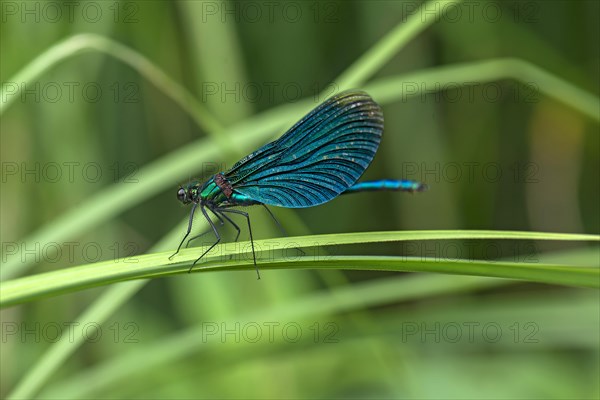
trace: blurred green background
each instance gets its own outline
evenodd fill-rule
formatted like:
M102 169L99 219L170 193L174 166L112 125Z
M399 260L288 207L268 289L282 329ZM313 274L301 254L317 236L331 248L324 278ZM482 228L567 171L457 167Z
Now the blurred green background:
M258 283L253 271L185 275L153 280L105 319L93 313L84 329L86 342L49 375L48 381L30 394L48 398L294 398L599 398L600 305L598 291L483 278L409 274L298 271L266 271ZM421 3L396 1L312 2L129 1L117 2L2 2L0 68L6 101L16 87L26 85L1 118L2 191L1 204L2 263L20 241L117 185L136 185L148 177L146 166L172 156L174 164L187 146L214 146L215 140L190 114L128 64L98 51L79 52L46 71L33 83L13 79L31 61L59 41L79 33L96 33L134 49L197 97L219 126L230 127L280 106L308 99L311 108L339 89L336 78L397 25L406 21ZM534 77L526 83L508 79L490 82L461 80L424 89L433 92L384 103L385 132L381 147L365 178L408 178L427 181L431 191L422 194L372 193L344 196L319 207L296 211L272 209L290 235L363 231L429 229L476 229L600 233L600 151L598 121L542 94ZM446 65L507 57L523 59L598 97L600 73L598 1L484 1L465 3L429 27L373 76L369 81ZM90 229L57 243L28 243L21 255L33 273L144 253L176 228L172 250L185 230L183 221L189 211L175 200L177 183L225 169L253 149L234 139L235 151L220 146L219 157L193 160L195 168L169 177L170 182L133 198L116 217L102 218ZM78 316L107 289L98 288L2 310L1 394L3 398L37 365L41 356L57 342L74 344L82 338L69 337L70 327L79 324ZM334 254L436 255L440 257L498 259L523 262L562 261L598 266L598 249L582 244L478 241L353 246L349 249L327 249ZM256 239L280 236L280 232L262 209L250 209ZM286 124L271 133L276 138L301 115L290 113ZM422 89L422 82L407 80L401 90ZM233 239L233 230L224 230L225 238Z

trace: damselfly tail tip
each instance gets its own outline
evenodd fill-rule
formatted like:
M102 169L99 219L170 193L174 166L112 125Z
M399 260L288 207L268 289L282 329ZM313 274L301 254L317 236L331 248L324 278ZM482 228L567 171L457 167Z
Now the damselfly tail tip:
M418 192L423 192L429 190L429 186L427 184L423 183L419 183L416 188L415 191Z

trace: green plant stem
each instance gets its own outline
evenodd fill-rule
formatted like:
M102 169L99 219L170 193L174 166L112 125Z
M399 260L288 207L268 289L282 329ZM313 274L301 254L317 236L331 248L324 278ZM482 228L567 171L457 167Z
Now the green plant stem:
M349 89L358 86L362 86L366 80L373 76L376 72L413 39L434 23L440 20L444 13L451 9L453 5L461 4L462 0L443 0L426 2L407 19L405 23L400 23L383 38L373 46L363 55L333 81L341 90Z
M283 249L320 247L364 243L380 243L394 241L475 239L508 239L590 241L600 241L600 236L592 235L528 232L494 231L400 231L396 232L353 233L329 235L319 235L261 240L254 242L257 252L267 254L266 261L259 260L261 269L302 269L306 268L436 272L441 273L475 275L529 280L538 282L591 287L600 287L598 265L593 268L529 263L525 262L513 263L462 259L428 258L387 257L375 256L337 257L316 255L293 258L274 258L272 252ZM187 272L191 264L204 249L184 249L173 261L169 260L170 252L150 254L73 267L4 282L0 300L0 308L31 300L132 279L150 278ZM229 256L238 256L250 252L250 242L241 242L233 249L225 244L215 247L194 270L199 271L249 270L252 266L252 259L247 257L234 257L234 261L229 261Z
M0 91L0 115L2 115L14 101L18 99L23 88L29 83L38 79L47 71L59 63L76 55L93 51L104 53L123 62L139 73L175 102L192 117L198 126L210 134L220 146L222 151L226 151L233 155L240 155L239 150L234 144L223 132L223 127L211 114L198 99L143 55L111 39L96 34L87 33L76 35L59 42L38 56L8 81L4 83Z
M472 86L504 79L513 79L529 86L526 101L533 103L539 101L538 92L542 93L576 110L598 122L600 118L600 99L596 96L571 84L548 72L526 61L512 58L496 59L465 63L426 69L400 76L395 76L381 79L369 86L372 93L377 93L377 99L384 103L398 99L398 89L401 88L402 100L426 92L436 92L445 87Z

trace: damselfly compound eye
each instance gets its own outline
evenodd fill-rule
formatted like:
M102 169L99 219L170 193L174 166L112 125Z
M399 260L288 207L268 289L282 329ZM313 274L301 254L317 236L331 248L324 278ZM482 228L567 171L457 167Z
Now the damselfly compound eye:
M179 201L183 202L181 203L186 203L186 192L184 188L180 188L177 193L177 197Z

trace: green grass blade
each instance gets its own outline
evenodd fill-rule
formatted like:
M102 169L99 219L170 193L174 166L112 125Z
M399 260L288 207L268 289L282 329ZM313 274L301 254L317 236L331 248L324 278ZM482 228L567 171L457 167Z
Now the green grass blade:
M385 102L397 98L399 86L403 89L403 99L417 95L421 95L421 88L447 87L447 85L461 83L465 85L475 85L505 79L513 79L525 84L533 85L532 90L538 91L586 115L596 121L600 121L600 98L591 93L579 88L539 67L527 61L511 58L495 59L457 64L422 70L409 74L384 78L370 85L372 93L376 93L378 101ZM411 85L411 92L406 92L407 83L415 83ZM415 85L420 89L412 91Z
M427 272L474 275L530 280L538 282L593 287L600 287L598 266L580 267L526 262L514 263L470 260L452 260L432 258L419 259L403 257L359 256L355 257L335 256L308 256L291 258L272 258L271 252L282 249L305 248L365 243L379 243L396 241L475 239L490 239L600 241L600 235L499 231L401 231L389 232L357 233L280 238L255 241L257 252L268 253L267 261L259 260L261 269L346 269ZM0 308L26 301L132 279L148 278L187 272L191 264L204 249L185 249L172 261L168 259L171 252L158 253L132 257L63 269L4 282L0 300ZM196 271L250 270L253 262L247 257L234 257L238 260L229 261L229 256L238 256L250 252L250 242L240 242L233 250L231 245L225 244L215 247L196 268Z
M62 41L53 46L37 57L10 79L8 82L33 82L50 69L69 58L86 52L97 51L120 60L131 67L147 79L166 95L174 101L193 118L198 125L208 132L212 132L223 148L232 150L232 144L221 134L222 126L191 93L165 73L153 63L141 54L111 39L95 34L86 33L73 36ZM15 92L8 93L8 84L4 84L0 92L0 116L4 113L15 100L19 98L20 93L26 85L19 85Z
M405 22L399 24L375 45L370 48L366 53L341 74L338 78L333 81L342 90L360 86L385 64L406 45L423 31L434 23L442 18L443 14L449 10L453 9L453 5L461 4L462 0L444 0L442 1L431 1L423 3L421 7Z

